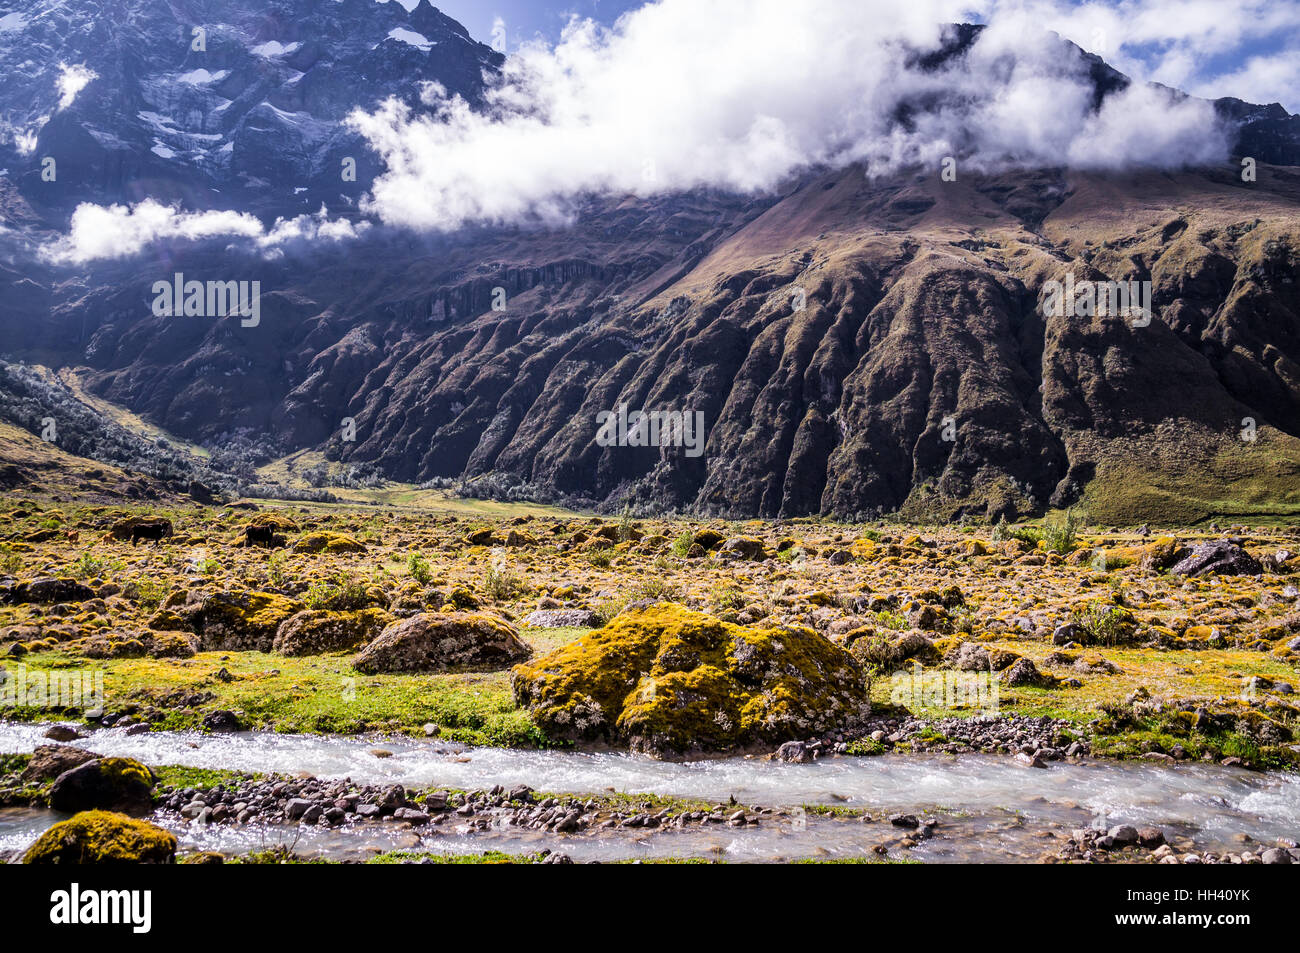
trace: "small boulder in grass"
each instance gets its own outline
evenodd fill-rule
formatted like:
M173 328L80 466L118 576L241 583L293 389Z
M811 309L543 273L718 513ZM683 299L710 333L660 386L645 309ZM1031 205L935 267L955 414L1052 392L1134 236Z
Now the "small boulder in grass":
M315 553L339 554L362 553L366 551L366 546L354 538L344 534L320 531L308 533L295 542L292 548L295 553Z
M505 668L532 657L532 649L520 639L514 627L497 617L482 613L452 612L425 612L395 623L386 628L356 656L353 665L357 670L367 674L414 672L469 671L491 671Z
M1014 687L1021 686L1044 687L1052 687L1057 683L1053 677L1040 673L1032 661L1026 658L1019 658L1005 672L1001 677L1004 685Z
M525 627L543 628L576 627L592 628L599 627L602 623L601 617L589 609L574 609L553 608L536 610L525 617L521 624Z
M1169 568L1171 575L1198 576L1217 574L1224 575L1257 575L1263 571L1261 564L1236 542L1228 540L1214 540L1196 544L1178 552L1180 559Z

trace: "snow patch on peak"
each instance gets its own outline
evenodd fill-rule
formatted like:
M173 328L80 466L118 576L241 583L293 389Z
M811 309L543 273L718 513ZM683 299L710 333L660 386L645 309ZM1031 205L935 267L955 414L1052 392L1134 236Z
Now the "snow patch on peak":
M213 73L201 68L181 74L177 78L178 82L190 85L205 85L220 81L230 75L230 70L221 70Z
M397 40L427 52L436 44L417 32L402 27L398 27L389 31L387 38Z
M269 58L291 54L301 47L301 42L283 44L274 40L270 40L250 48L250 52L262 58Z

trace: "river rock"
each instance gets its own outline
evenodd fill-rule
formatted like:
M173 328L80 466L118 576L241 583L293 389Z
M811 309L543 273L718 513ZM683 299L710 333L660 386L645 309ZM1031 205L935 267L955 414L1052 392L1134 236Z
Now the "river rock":
M97 754L80 748L62 744L38 745L33 751L26 767L20 776L20 781L26 784L41 783L54 779L76 767L99 758Z
M815 759L815 751L803 742L795 741L782 743L771 756L771 760L781 761L789 763L812 763Z
M173 862L177 844L174 835L148 822L105 811L94 810L79 813L70 819L53 825L30 847L22 859L25 864L164 864Z
M1138 843L1139 839L1139 831L1134 827L1130 825L1118 825L1108 830L1108 835L1116 846L1122 847L1132 845Z
M234 712L226 709L218 709L210 712L203 718L201 724L205 730L216 733L228 733L240 731L243 727L239 718Z
M56 778L50 790L49 804L52 809L68 813L99 809L117 811L132 814L145 814L152 810L152 792L156 779L151 770L140 762L125 758L102 758L86 762L63 773Z

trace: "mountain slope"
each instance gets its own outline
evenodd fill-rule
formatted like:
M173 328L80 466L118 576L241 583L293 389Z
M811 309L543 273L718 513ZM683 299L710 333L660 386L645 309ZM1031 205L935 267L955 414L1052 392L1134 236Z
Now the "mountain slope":
M857 167L809 172L770 196L734 196L703 190L649 198L592 198L565 228L480 228L429 237L377 228L351 243L260 254L224 241L149 245L143 254L75 269L35 263L30 248L61 228L70 202L177 196L190 208L231 207L267 215L354 204L368 181L339 187L339 156L362 146L340 122L350 108L394 96L414 105L429 80L476 102L500 59L431 7L278 0L256 11L241 3L134 0L116 21L100 6L30 1L19 8L34 54L15 74L56 90L57 62L81 62L98 74L61 110L47 93L14 112L37 139L33 152L10 151L18 179L1 178L0 327L9 356L89 368L84 382L97 395L210 448L234 443L264 460L308 448L403 482L468 478L474 490L735 515L867 514L896 511L915 518L1008 517L1084 500L1099 520L1174 522L1300 509L1300 171L1300 121L1277 108L1220 99L1217 110L1239 124L1238 148L1260 161L1258 181L1244 182L1235 159L1218 169L1104 174L1045 169L943 179L936 168L870 179ZM261 281L261 322L154 316L151 286L176 274ZM698 457L683 447L600 446L597 415L620 407L702 413L708 441ZM1046 285L1064 279L1151 282L1152 324L1135 328L1119 317L1045 314ZM36 160L47 148L86 156L53 190L39 180ZM1085 58L1099 104L1130 81L1090 55ZM962 57L980 30L963 26L925 64L930 69ZM210 23L207 67L174 39L188 23Z

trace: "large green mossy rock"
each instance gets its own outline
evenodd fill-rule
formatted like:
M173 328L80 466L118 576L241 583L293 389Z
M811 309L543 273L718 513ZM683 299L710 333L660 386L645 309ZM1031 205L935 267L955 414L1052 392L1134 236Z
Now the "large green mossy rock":
M220 592L206 596L197 606L186 611L189 624L200 637L200 648L204 651L271 651L279 625L305 608L302 603L280 594L261 592Z
M135 759L110 757L91 760L71 768L58 776L51 787L49 801L51 809L68 813L99 809L121 811L133 814L146 814L152 809L152 791L157 779L148 767Z
M352 537L344 534L320 531L305 534L294 543L292 548L295 553L314 553L341 554L362 553L366 551L366 546Z
M177 844L176 838L170 833L148 822L131 818L121 814L98 810L83 812L48 829L24 854L23 864L164 864L173 862Z
M273 646L274 651L289 656L302 656L351 650L370 641L395 619L387 612L376 607L342 612L309 609L298 612L280 625Z
M604 741L651 754L675 756L740 750L804 739L861 723L870 710L863 670L845 650L807 628L765 629L739 626L665 603L622 613L606 625L549 654L512 669L512 685L516 699L552 738L576 741Z

